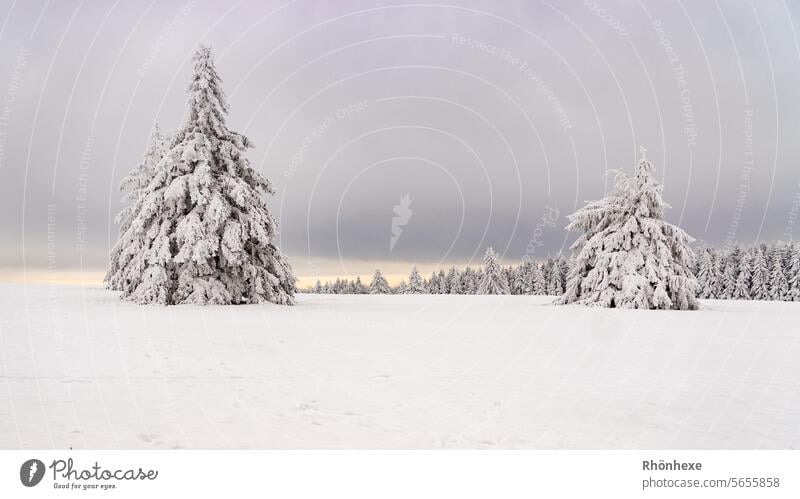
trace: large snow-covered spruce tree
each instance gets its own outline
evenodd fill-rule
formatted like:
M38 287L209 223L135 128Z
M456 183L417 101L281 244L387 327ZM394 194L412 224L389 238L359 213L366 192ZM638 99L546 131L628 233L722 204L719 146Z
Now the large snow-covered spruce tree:
M265 302L290 305L294 302L295 278L287 261L275 244L277 224L267 208L263 194L274 193L270 182L251 167L244 153L252 145L246 137L228 129L226 122L228 107L210 48L201 46L193 57L194 69L188 92L188 112L184 125L176 131L169 150L157 165L155 173L134 207L135 216L119 240L122 298L140 303L175 304L231 304Z
M696 296L698 286L691 270L694 256L689 244L694 240L681 229L662 220L663 212L667 205L661 197L662 187L652 176L653 165L642 150L635 177L630 178L618 171L616 178L616 192L602 200L591 202L570 216L568 230L584 232L571 247L578 252L568 277L567 289L557 302L563 304L575 303L608 307L646 309L694 309L698 308Z

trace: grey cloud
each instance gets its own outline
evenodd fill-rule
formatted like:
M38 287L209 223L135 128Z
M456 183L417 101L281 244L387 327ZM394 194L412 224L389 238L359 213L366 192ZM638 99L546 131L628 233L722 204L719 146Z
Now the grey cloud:
M154 119L164 128L176 128L182 119L191 52L200 41L214 45L231 104L230 125L254 139L251 161L275 182L278 193L271 201L282 227L281 246L298 263L314 258L389 261L467 261L490 243L511 259L521 259L547 207L559 209L559 223L542 233L538 255L559 252L569 241L562 229L575 204L603 195L609 168L632 169L639 145L646 145L665 183L665 198L674 206L667 216L700 240L721 245L732 233L741 241L787 238L800 179L797 167L800 51L796 38L798 7L783 2L669 3L647 2L646 10L629 2L460 2L458 6L409 7L383 2L261 2L232 7L218 2L168 2L155 4L90 2L26 2L0 8L5 29L0 36L0 94L6 95L0 174L0 267L46 266L48 229L53 232L56 268L102 268L116 232L112 217L120 208L119 180L141 156ZM414 198L412 216L394 250L389 249L393 208L407 192ZM752 166L745 134L747 113L752 113Z

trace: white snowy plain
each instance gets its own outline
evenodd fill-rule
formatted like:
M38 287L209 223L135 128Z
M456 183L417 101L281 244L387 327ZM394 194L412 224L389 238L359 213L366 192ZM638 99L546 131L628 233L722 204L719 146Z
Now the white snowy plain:
M522 296L439 296L299 295L296 307L269 305L200 307L141 306L120 302L116 293L93 287L0 284L0 448L518 448L619 449L666 448L798 448L800 441L800 303L728 301L703 301L701 311L632 311L549 305L553 298Z

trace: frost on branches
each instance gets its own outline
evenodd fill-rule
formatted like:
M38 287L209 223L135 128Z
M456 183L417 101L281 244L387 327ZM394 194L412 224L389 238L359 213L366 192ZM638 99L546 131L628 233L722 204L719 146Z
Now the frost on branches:
M263 193L273 193L270 182L253 169L243 154L252 145L246 137L228 129L225 123L228 107L209 47L201 47L193 57L194 71L188 91L188 117L171 142L171 147L158 164L152 177L133 207L134 218L119 240L118 280L123 298L138 303L177 304L231 304L265 302L294 304L295 278L288 263L275 244L278 225L267 209Z
M391 290L389 285L386 279L378 269L376 269L373 277L369 287L369 294L390 294Z
M477 289L477 294L481 295L492 294L510 294L510 288L506 273L500 265L496 254L490 246L484 256L484 272Z
M416 266L414 266L410 275L409 276L408 284L403 285L402 294L427 294L428 292L425 286L423 279L419 273Z
M128 230L135 215L134 210L153 176L156 170L156 166L164 156L168 147L169 137L162 134L157 123L154 123L148 145L142 162L135 166L122 180L120 184L120 190L126 191L121 201L126 205L116 217L115 222L120 225L119 233L123 234ZM118 290L124 289L123 274L120 264L120 258L123 248L119 243L111 251L109 267L104 281L109 289Z
M693 253L688 245L694 240L681 229L662 220L664 209L668 206L661 197L662 186L652 177L652 166L643 148L635 178L629 178L621 172L616 173L616 193L602 200L591 202L570 216L567 230L584 231L571 248L578 251L570 271L565 292L556 303L565 304L573 303L609 307L644 309L696 309L698 305L696 299L698 285L691 271Z

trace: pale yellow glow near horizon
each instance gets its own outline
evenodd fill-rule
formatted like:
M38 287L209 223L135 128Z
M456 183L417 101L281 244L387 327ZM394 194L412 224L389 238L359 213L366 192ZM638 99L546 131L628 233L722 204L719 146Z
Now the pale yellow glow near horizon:
M56 285L67 285L102 286L105 273L100 271L81 272L77 271L44 271L30 268L27 272L21 271L0 271L0 282L11 283L22 283ZM326 282L334 282L337 278L353 280L360 276L363 283L367 285L371 282L374 271L367 274L331 275L297 276L297 284L299 288L309 288L314 286L317 280L324 284ZM409 276L405 274L383 274L391 286L396 286ZM421 275L427 277L426 273L420 270Z
M431 262L419 263L409 262L347 261L315 260L305 261L300 258L292 259L293 268L298 280L298 288L312 288L318 279L323 285L326 281L333 282L338 278L353 280L359 277L366 286L371 282L375 269L380 269L390 285L395 286L407 279L412 267L417 266L419 273L426 279L435 271L443 270L446 272L451 267L462 269L467 266L467 262ZM60 285L102 286L105 270L96 268L55 270L30 267L25 269L21 268L0 268L0 282ZM481 267L481 262L472 262L468 265L476 269ZM503 265L518 265L520 261L507 261Z
M0 269L0 282L13 283L47 284L52 285L72 285L95 286L102 286L102 282L105 275L105 271L93 270L88 270L84 271L76 270L63 270L53 271L46 269L31 268L29 269Z

